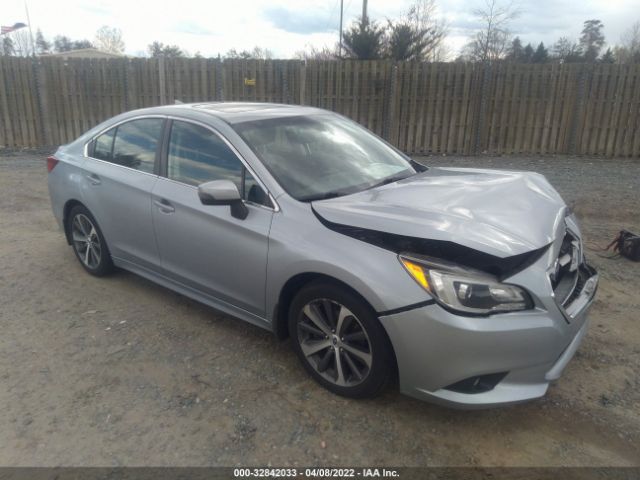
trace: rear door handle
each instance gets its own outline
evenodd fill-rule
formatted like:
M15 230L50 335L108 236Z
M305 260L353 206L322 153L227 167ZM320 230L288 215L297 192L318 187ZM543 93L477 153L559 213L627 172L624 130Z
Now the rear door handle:
M87 174L86 177L91 184L95 186L96 185L100 185L101 183L101 181L98 175L91 173L89 174Z
M160 211L164 213L171 213L175 212L175 208L173 206L169 201L165 199L160 199L162 200L154 200L153 202L155 206L157 206Z

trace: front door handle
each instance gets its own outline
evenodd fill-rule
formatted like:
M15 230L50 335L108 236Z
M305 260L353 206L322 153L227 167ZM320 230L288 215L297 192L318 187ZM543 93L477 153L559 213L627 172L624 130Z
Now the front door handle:
M94 186L102 184L101 183L101 181L98 175L91 173L86 175L87 180Z
M169 201L165 199L160 199L162 200L155 200L153 201L154 205L158 207L159 210L163 213L171 213L175 212L175 208L173 206Z

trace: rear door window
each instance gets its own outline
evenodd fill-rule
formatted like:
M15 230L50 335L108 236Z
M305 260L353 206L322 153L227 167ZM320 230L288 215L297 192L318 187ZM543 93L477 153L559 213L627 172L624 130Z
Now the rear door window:
M149 173L154 173L154 169L157 151L161 135L164 120L159 118L146 118L131 121L118 126L113 144L113 152L111 162L144 172Z
M113 128L102 134L95 139L93 145L92 157L148 173L154 173L157 152L161 137L164 119L158 118L146 118L129 121Z
M97 137L94 143L93 153L92 155L93 157L101 160L110 161L112 160L113 144L116 129L114 128L110 130Z

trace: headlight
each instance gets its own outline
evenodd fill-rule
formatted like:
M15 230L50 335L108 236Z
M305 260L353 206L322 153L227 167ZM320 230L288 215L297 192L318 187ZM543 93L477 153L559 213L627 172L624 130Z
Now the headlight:
M411 276L441 304L454 310L470 314L483 315L494 313L516 311L530 309L533 305L530 297L526 291L519 287L498 282L495 278L485 273L464 268L433 259L419 259L401 255L400 261Z

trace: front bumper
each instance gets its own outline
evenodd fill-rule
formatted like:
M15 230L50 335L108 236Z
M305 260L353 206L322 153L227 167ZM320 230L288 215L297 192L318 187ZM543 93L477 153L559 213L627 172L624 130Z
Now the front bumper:
M487 407L521 402L544 396L551 381L558 378L575 353L588 328L587 316L597 288L598 277L594 270L588 287L582 290L575 300L579 308L572 311L569 317L563 308L537 308L529 311L500 314L484 317L466 317L449 312L436 304L380 318L393 345L399 369L400 389L403 393L421 399L462 408ZM446 388L466 379L501 373L499 382L489 390L478 393L467 393Z

